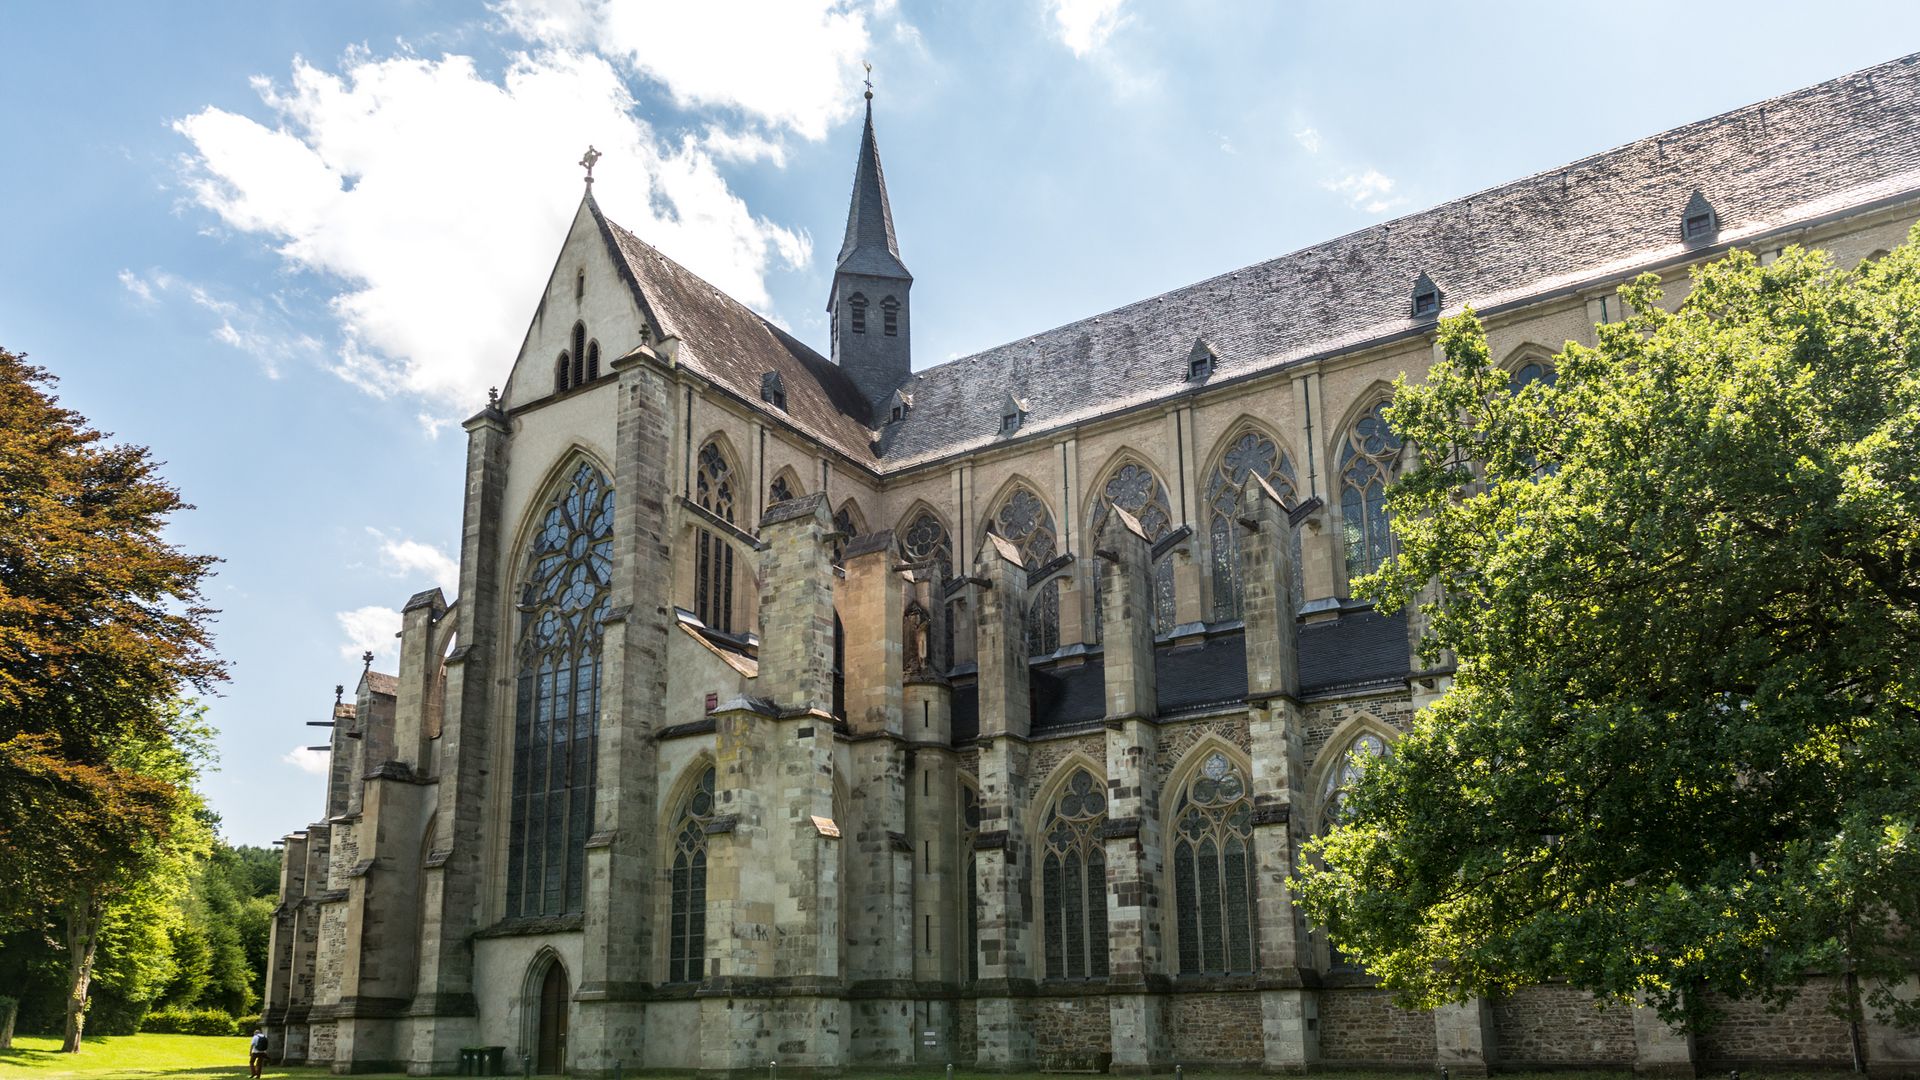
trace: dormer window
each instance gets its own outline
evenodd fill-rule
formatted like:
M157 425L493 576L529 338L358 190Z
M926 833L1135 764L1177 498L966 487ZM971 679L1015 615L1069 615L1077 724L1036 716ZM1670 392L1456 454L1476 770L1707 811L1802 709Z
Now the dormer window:
M900 422L906 418L912 407L912 401L911 397L899 391L894 391L891 401L889 418L891 422Z
M1683 212L1683 241L1691 243L1710 239L1718 233L1717 215L1700 190L1696 189L1689 199Z
M899 303L892 295L883 299L881 303L883 311L883 332L885 336L898 336L898 327Z
M1412 296L1412 315L1416 318L1427 317L1437 315L1441 306L1441 293L1433 281L1423 272L1417 277Z
M778 372L770 371L763 374L761 382L761 399L775 408L783 411L787 410L787 400L782 378Z
M1021 428L1028 411L1026 402L1008 393L1003 402L1000 431L1002 435L1012 434Z
M855 293L848 298L849 316L849 328L852 333L862 334L866 333L866 315L867 301L863 294Z
M1212 374L1218 358L1215 349L1205 338L1198 338L1190 352L1188 360L1188 380L1193 381L1201 381L1207 379Z

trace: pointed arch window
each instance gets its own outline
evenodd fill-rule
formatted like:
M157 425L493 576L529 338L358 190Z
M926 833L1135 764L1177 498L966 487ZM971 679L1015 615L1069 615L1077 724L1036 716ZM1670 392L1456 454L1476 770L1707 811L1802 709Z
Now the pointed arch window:
M1342 745L1336 758L1321 785L1319 794L1320 822L1318 832L1324 834L1346 819L1345 797L1362 770L1360 759L1364 757L1381 757L1389 752L1386 740L1377 732L1363 731ZM1359 966L1348 959L1329 941L1329 969L1341 971L1359 971Z
M1180 969L1182 973L1249 973L1255 968L1254 909L1255 884L1250 789L1241 772L1222 752L1212 751L1178 794L1174 812L1172 853Z
M1024 565L1030 570L1046 565L1058 552L1058 534L1050 512L1038 496L1025 488L1018 488L1009 495L994 517L991 527L1019 550ZM1046 582L1029 600L1026 628L1028 656L1049 655L1059 648L1059 603L1058 580Z
M957 602L946 602L942 591L952 577L953 555L951 538L939 518L924 508L900 532L902 557L909 564L935 564L940 569L929 597L930 603L947 605L942 657L946 663L953 663L953 637Z
M1535 382L1550 388L1554 385L1556 376L1552 367L1542 361L1530 360L1515 370L1511 378L1511 388L1516 394Z
M555 393L567 391L572 385L571 354L563 350L557 358L555 369Z
M782 475L775 478L769 489L768 502L770 506L776 504L791 500L795 496L787 476Z
M571 337L571 384L577 386L586 380L586 368L587 338L584 323L578 321L572 326Z
M708 627L726 633L733 633L735 551L730 543L706 529L696 529L695 614ZM696 503L724 521L734 522L735 498L733 471L725 456L714 442L702 446L697 458Z
M583 910L584 853L593 815L600 693L602 617L609 611L614 494L605 477L592 465L581 463L551 501L531 544L522 592L508 852L507 910L510 917L554 915Z
M1155 543L1173 529L1168 491L1152 471L1140 464L1129 462L1113 472L1103 487L1092 513L1089 536L1097 538L1114 506L1121 507L1138 519L1149 541ZM1153 569L1154 630L1157 634L1169 630L1175 625L1175 599L1172 558L1170 553L1156 563ZM1094 594L1099 597L1104 569L1103 560L1094 560ZM1102 627L1101 605L1095 604L1096 635Z
M1100 834L1106 811L1105 787L1083 768L1074 772L1048 810L1040 831L1041 869L1041 898L1046 978L1106 978L1108 970L1104 849Z
M1340 483L1347 567L1349 581L1378 569L1392 553L1393 539L1386 504L1386 491L1393 464L1401 449L1401 440L1394 434L1383 414L1388 402L1382 401L1369 408L1349 431L1340 453Z
M1255 428L1247 428L1231 440L1214 469L1209 474L1205 494L1209 515L1214 616L1216 620L1240 619L1244 614L1241 557L1242 532L1239 527L1241 487L1254 475L1263 476L1290 507L1298 499L1293 463L1274 441ZM1303 594L1300 541L1297 531L1293 536L1295 597Z
M862 526L853 503L849 499L833 516L834 531L838 534L832 543L832 563L836 566L844 566L846 547L851 540L863 532Z
M682 983L700 980L704 975L707 855L707 826L714 816L715 796L715 769L707 766L687 800L676 826L671 872L668 983Z
M585 377L588 382L598 379L600 374L600 348L596 339L588 343L586 353Z

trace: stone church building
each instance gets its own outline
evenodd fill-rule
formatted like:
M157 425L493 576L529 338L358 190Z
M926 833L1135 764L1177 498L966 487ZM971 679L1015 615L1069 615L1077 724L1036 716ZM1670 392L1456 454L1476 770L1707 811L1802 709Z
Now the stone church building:
M1292 907L1288 881L1305 844L1337 815L1355 754L1384 754L1450 676L1416 661L1417 626L1353 598L1350 583L1394 550L1384 494L1404 451L1380 413L1396 376L1428 370L1438 317L1473 304L1515 382L1553 378L1552 355L1621 315L1617 286L1651 270L1683 296L1690 266L1730 250L1820 246L1848 265L1898 244L1920 214L1920 54L1718 116L951 362L914 366L912 278L893 224L869 97L822 355L605 217L587 188L500 394L470 419L458 597L431 588L406 601L397 675L367 671L331 714L332 780L322 818L287 836L264 1012L278 1054L347 1071L454 1072L464 1047L501 1046L512 1068L602 1076L647 1066L721 1075L871 1066L1158 1070L1180 1063L1296 1070L1318 1063L1482 1072L1493 1066L1596 1066L1675 1074L1747 1064L1846 1064L1849 1037L1815 992L1782 1016L1736 1005L1717 1028L1684 1037L1641 1010L1552 985L1421 1013L1401 1011ZM1920 1058L1920 1049L1870 1027L1869 1056Z

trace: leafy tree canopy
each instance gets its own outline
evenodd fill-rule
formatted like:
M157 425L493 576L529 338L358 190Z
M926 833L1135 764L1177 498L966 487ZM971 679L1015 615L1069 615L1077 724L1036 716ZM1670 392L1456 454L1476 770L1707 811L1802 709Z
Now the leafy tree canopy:
M158 465L141 446L107 444L103 435L49 394L54 378L16 354L0 349L0 741L22 733L52 735L64 759L98 765L123 735L149 737L164 711L154 708L187 687L204 690L225 673L210 647L209 611L202 602L201 583L215 560L183 553L161 537L168 516L188 507L157 472Z
M1782 1001L1809 972L1851 973L1836 1009L1896 1011L1888 986L1920 965L1920 541L1920 228L1889 256L1846 272L1820 252L1790 249L1769 266L1740 251L1698 270L1687 298L1670 311L1652 274L1621 291L1633 315L1599 330L1597 348L1571 344L1553 361L1558 379L1515 390L1470 311L1441 325L1445 356L1421 386L1401 381L1387 419L1423 453L1388 496L1402 552L1360 588L1389 608L1418 603L1428 621L1428 659L1456 658L1455 683L1386 757L1369 763L1346 801L1347 820L1317 846L1324 866L1302 871L1304 906L1340 947L1417 1005L1506 992L1552 976L1618 998L1642 994L1672 1020L1699 1021L1709 995Z

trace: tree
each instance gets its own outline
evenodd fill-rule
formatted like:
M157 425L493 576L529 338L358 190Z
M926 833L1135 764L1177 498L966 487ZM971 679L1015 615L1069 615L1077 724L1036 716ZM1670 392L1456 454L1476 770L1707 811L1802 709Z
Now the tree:
M215 560L181 552L160 537L168 517L190 507L161 478L145 447L105 444L105 437L47 393L55 379L17 354L0 349L0 741L24 733L52 735L66 760L100 765L123 736L158 737L166 711L156 707L186 688L204 691L225 676L224 666L212 653L209 619L200 589Z
M1672 1021L1700 1024L1710 995L1784 1002L1813 971L1844 975L1831 1004L1857 1025L1866 1009L1905 1025L1920 1018L1891 991L1920 967L1920 532L1920 228L1894 253L1848 272L1821 253L1790 249L1769 266L1740 251L1697 271L1689 295L1670 312L1652 274L1621 290L1632 316L1599 329L1597 348L1570 343L1555 361L1557 379L1516 389L1495 364L1472 311L1442 323L1444 355L1422 386L1400 381L1387 419L1421 454L1388 496L1401 553L1359 588L1389 609L1417 603L1429 621L1426 659L1456 658L1455 682L1384 758L1368 762L1300 885L1305 908L1339 946L1415 1005L1500 993L1553 976L1618 999L1642 995Z
M111 444L48 394L53 377L0 348L0 923L36 931L55 921L63 926L70 974L65 1048L77 1050L101 934L114 926L110 915L169 885L179 860L204 847L207 830L192 785L203 736L196 713L172 705L184 689L206 689L226 674L213 649L200 587L214 560L181 552L161 538L170 515L187 508L142 447Z

